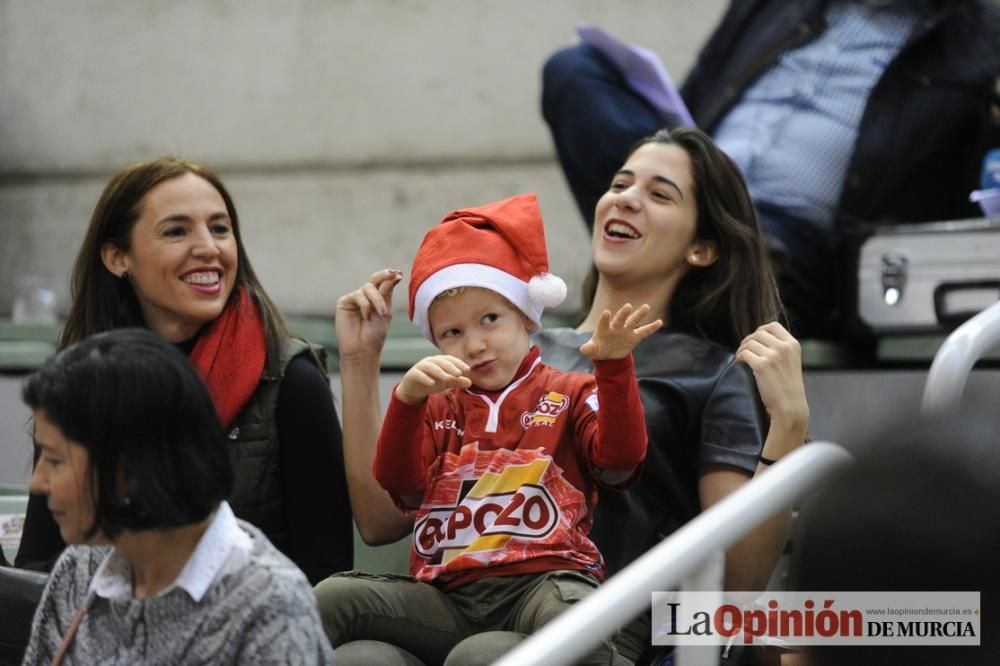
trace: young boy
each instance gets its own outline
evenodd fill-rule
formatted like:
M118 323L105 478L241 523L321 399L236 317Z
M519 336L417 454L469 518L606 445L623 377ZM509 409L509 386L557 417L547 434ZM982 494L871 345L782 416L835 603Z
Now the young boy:
M649 308L625 306L616 314L605 312L595 334L580 350L594 360L596 376L556 371L542 364L529 336L539 327L542 307L556 305L566 295L563 282L548 272L542 219L533 193L450 214L427 234L415 258L410 281L410 318L442 353L415 363L395 388L378 441L373 469L376 479L415 520L410 562L412 580L354 579L344 591L341 617L331 619L329 589L323 590L324 620L334 645L363 638L387 641L416 655L426 663L441 663L459 640L482 631L505 630L529 633L593 589L605 577L602 556L587 537L597 496L595 482L619 486L631 479L645 457L646 437L643 412L631 358L634 345L661 327L660 320L638 327ZM605 643L599 663L608 663L614 648Z

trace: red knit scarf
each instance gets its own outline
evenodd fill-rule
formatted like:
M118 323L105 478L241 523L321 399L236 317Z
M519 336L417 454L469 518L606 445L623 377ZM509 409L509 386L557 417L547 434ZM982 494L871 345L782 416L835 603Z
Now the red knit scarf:
M210 323L200 336L189 358L204 378L222 424L228 428L252 396L262 376L266 358L266 345L263 324L257 305L247 290L238 286L239 299L226 306L220 316Z

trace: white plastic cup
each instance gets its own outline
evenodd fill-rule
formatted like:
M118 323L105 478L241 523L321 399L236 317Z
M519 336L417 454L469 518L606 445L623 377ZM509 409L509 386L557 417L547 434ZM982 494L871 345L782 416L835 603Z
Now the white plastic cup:
M57 303L54 291L49 288L44 279L37 276L25 276L17 280L17 284L12 312L12 319L15 324L38 325L48 325L57 323L56 307Z
M970 195L970 201L979 204L985 216L990 217L1000 216L1000 188L992 188L990 189L973 191Z

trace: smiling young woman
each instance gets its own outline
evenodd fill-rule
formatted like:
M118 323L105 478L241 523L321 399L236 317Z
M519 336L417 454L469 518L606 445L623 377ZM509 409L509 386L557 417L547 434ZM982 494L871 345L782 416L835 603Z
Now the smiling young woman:
M592 247L593 268L584 289L586 319L579 328L593 328L589 318L609 307L608 302L649 302L652 314L681 329L733 349L758 326L784 317L759 223L743 179L737 167L705 133L695 130L680 129L660 132L637 143L596 205Z
M564 370L589 371L589 361L579 353L579 345L590 336L600 312L627 302L649 302L652 317L662 317L666 325L634 353L650 446L638 483L621 494L602 492L596 509L592 535L607 562L609 575L623 568L689 520L765 470L760 457L775 461L804 441L808 419L798 343L779 322L783 312L755 211L740 171L706 134L693 128L659 132L638 142L596 205L593 238L593 267L584 288L585 316L576 329L546 329L535 338L547 363ZM726 553L726 589L764 589L786 539L787 512L762 525ZM624 632L622 650L634 657L647 648L648 625L637 624Z
M63 347L100 332L135 326L151 329L179 347L203 375L222 426L228 431L236 482L230 501L237 516L257 526L314 581L353 566L353 528L343 463L341 433L320 349L290 335L281 315L255 275L240 235L240 222L233 200L217 175L196 163L164 157L126 167L110 180L97 203L76 261L71 282L72 302L62 334ZM64 545L42 501L32 496L16 565L47 569Z
M203 326L222 314L236 283L239 264L237 240L226 204L221 194L206 180L191 172L159 183L145 195L139 216L132 229L128 245L123 246L110 240L103 242L100 258L109 272L130 282L147 326L175 343L192 338Z

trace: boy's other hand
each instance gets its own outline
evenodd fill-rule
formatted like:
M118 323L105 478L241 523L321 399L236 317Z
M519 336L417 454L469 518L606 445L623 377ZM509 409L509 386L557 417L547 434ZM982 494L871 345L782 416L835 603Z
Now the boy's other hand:
M410 405L419 405L430 395L454 388L463 389L471 387L471 380L464 374L470 372L470 367L459 358L448 355L437 355L424 358L409 369L395 390L397 398Z
M591 339L579 347L582 354L594 360L620 359L628 356L641 341L661 328L664 323L659 319L644 325L639 325L650 311L650 307L645 304L634 310L631 304L624 304L614 315L608 310L603 311Z

